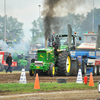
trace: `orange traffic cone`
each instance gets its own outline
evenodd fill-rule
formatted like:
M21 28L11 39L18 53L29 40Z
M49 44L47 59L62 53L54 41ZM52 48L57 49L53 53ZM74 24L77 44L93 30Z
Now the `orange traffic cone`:
M37 72L35 80L34 89L40 89L39 81L38 74Z
M92 73L90 73L90 75L89 86L94 86L93 77L92 78Z

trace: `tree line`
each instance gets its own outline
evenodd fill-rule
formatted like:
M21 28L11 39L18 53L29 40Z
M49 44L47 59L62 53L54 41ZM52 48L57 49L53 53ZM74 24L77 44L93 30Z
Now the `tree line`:
M0 16L0 39L4 39L4 18L6 17L6 39L10 40L17 39L18 39L18 40L22 38L24 34L23 33L23 23L18 21L17 18L13 18L12 16L8 17L7 16L4 17Z
M80 36L83 36L83 33L87 31L92 31L93 29L93 11L92 9L89 13L88 11L86 15L82 14L78 14L72 13L69 12L66 16L62 17L55 17L56 20L59 21L59 26L57 23L57 25L55 24L56 27L58 27L59 31L55 32L61 34L67 34L67 24L70 24L72 26L72 30L73 34L74 32L78 32L76 33ZM18 21L17 18L13 18L12 16L8 17L6 15L6 27L7 27L6 31L7 35L7 39L20 39L24 36L23 27L23 23ZM32 28L28 29L30 30L32 34L31 41L33 42L37 40L39 36L40 37L44 37L44 26L43 19L44 18L40 17L35 20L33 20L32 24ZM100 25L100 9L94 8L94 32L97 32L98 25ZM4 17L0 16L0 39L4 39ZM54 31L56 30L52 30L52 32Z

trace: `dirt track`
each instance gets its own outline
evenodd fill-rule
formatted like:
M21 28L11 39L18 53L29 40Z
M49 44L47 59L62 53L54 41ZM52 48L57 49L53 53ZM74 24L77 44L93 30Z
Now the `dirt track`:
M11 73L7 72L9 73L0 73L0 83L18 83L20 79L21 72L17 73L13 73L15 72ZM64 76L66 77L62 76L64 77L60 76L51 77L49 76L39 76L40 83L41 82L57 82L57 78L66 78L69 80L66 82L76 82L76 78L78 78L76 76L72 76L68 77L70 76ZM26 73L26 78L28 83L33 83L35 80L35 76L30 76L29 73ZM94 82L96 82L100 81L100 76L93 76ZM89 81L89 77L88 75L88 79Z
M55 92L51 92L37 93L24 94L10 95L4 96L0 96L0 99L5 100L100 100L100 92L99 94L97 90L84 90L82 91L65 91Z

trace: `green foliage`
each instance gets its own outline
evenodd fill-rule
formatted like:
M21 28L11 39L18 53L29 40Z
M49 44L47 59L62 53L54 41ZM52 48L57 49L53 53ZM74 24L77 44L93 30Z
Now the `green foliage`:
M12 40L13 39L11 35L10 34L7 38L8 40Z
M23 32L23 28L21 27L23 27L23 23L19 22L18 22L17 18L13 18L12 16L9 17L5 16L6 18L6 35L8 40L11 39L9 40L13 39L17 39L20 38L20 39L24 36ZM0 16L0 39L4 39L4 17Z
M86 17L82 23L82 29L86 31L92 31L93 29L92 25L93 27L93 10L91 10L91 11L87 13ZM98 24L100 25L100 20L99 22L100 16L100 7L99 9L95 8L94 11L94 32L97 32Z
M7 22L7 31L8 33L12 33L19 34L23 32L22 30L24 29L22 29L23 23L19 22L18 22L17 18L13 18L12 16L10 17L8 17Z
M2 32L0 35L0 40L3 39L4 39L4 34Z
M44 92L51 91L60 91L64 90L62 91L73 90L90 90L97 89L98 84L96 83L93 84L96 86L92 87L88 86L88 83L87 85L75 83L65 83L59 84L61 83L57 84L59 83L40 83L40 89L34 89L34 83L23 84L15 83L7 83L3 84L4 83L0 84L0 93L4 94L8 94L11 93L9 94L14 93L14 94L17 93L32 93L40 91Z
M39 38L37 37L41 37L44 36L43 23L43 19L39 17L38 19L33 21L32 24L33 27L29 30L32 32L32 41L35 41Z

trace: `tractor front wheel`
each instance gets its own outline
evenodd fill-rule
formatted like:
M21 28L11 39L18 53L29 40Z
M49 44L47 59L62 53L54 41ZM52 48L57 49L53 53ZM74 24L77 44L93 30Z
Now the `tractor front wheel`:
M4 66L1 62L0 64L0 71L3 71L4 70Z
M29 75L32 76L34 75L34 71L30 70L29 71Z
M54 64L51 64L50 67L49 74L52 78L55 74L55 68Z
M31 63L34 63L35 61L35 59L31 59Z

